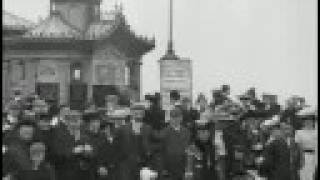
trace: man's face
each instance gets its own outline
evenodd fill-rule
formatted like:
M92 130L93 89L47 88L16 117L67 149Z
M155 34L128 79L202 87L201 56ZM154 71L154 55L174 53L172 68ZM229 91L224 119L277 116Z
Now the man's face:
M208 130L204 130L202 129L197 131L197 135L199 139L199 140L204 142L208 141L210 134Z
M23 140L28 141L32 140L34 134L34 130L33 126L29 125L22 125L19 129L19 137Z
M133 110L132 113L133 119L135 119L135 121L140 122L142 122L143 118L145 113L144 110Z
M180 126L182 121L182 116L178 116L176 117L171 117L170 124L174 127Z
M279 129L273 129L271 133L271 136L276 139L283 137L283 134L281 130Z
M39 128L42 130L49 130L51 126L51 121L47 119L45 120L40 120L38 123Z
M109 137L113 134L112 133L110 125L108 125L104 128L102 129L104 130L102 130L104 134L108 137Z
M44 143L40 142L35 142L37 143L33 143L30 147L30 159L33 161L42 162L44 160L45 156L45 147Z
M100 120L91 120L89 124L89 129L92 133L93 132L97 133L100 129L100 124L101 124Z
M70 118L68 121L67 119L69 128L73 129L74 130L79 130L81 125L82 120L79 118Z

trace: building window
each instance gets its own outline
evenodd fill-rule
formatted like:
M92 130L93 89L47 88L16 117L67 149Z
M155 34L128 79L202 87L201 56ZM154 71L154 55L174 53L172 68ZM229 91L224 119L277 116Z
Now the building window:
M75 69L74 72L74 79L78 81L81 79L81 75L80 77L81 73L80 69Z
M51 9L52 13L54 11L56 11L56 5L53 1L51 4Z
M95 16L97 19L98 20L100 16L100 5L96 5L94 8L94 12Z
M21 73L20 80L25 80L26 76L25 62L21 61L19 62L21 63L19 63L21 71L20 70Z
M125 85L129 86L130 84L130 69L127 65L125 68Z
M81 65L79 63L75 63L77 64L72 65L71 70L71 80L74 81L80 81L81 79Z

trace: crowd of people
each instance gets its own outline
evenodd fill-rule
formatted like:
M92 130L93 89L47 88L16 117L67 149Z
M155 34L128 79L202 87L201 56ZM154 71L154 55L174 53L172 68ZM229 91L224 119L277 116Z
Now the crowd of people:
M221 89L213 91L212 101L209 103L204 95L200 93L193 107L190 99L182 98L176 90L170 94L170 109L162 110L160 103L160 94L147 95L145 99L150 103L133 103L120 112L116 110L123 108L114 103L108 103L106 108L97 108L93 105L83 110L71 110L66 106L52 108L36 95L25 97L18 96L10 102L7 109L3 111L3 143L2 147L3 159L3 179L10 180L150 180L207 180L211 179L224 180L253 180L257 179L278 180L312 180L317 179L318 168L317 155L317 111L307 111L302 98L296 98L284 108L271 100L260 100L256 97L255 90L251 89L236 101L230 98L230 86L224 85ZM169 122L165 117L167 112L169 116Z

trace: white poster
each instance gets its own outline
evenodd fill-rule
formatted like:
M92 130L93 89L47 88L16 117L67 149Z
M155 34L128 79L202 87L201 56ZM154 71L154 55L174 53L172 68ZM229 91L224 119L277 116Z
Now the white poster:
M181 99L186 98L187 98L192 101L192 69L191 60L161 60L159 61L160 65L160 86L161 96L162 108L165 109L169 109L170 103L170 91L175 90L176 90L180 93Z

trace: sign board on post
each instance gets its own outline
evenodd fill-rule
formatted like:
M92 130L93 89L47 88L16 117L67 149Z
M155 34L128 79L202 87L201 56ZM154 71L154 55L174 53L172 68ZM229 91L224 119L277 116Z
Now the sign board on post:
M162 96L161 98L162 108L165 109L170 105L170 91L175 90L176 90L180 93L181 99L186 98L192 100L192 71L191 60L186 60L180 59L182 60L160 60L160 91Z
M179 92L180 94L181 99L187 98L192 101L192 67L191 60L185 59L180 59L178 60L161 60L159 61L160 65L160 85L161 101L162 109L168 111L169 111L171 107L170 102L170 91L175 90ZM166 122L168 119L168 113L166 113Z

